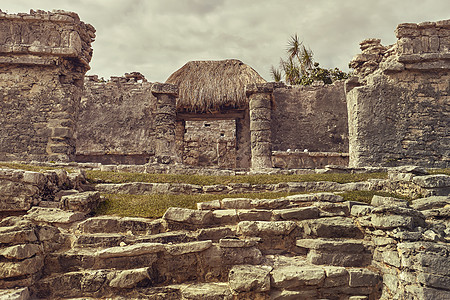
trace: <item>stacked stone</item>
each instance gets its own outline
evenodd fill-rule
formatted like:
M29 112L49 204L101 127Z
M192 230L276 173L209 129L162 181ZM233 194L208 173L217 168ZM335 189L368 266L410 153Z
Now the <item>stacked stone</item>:
M74 160L75 148L75 133L79 104L83 87L84 74L88 70L92 52L91 44L95 37L95 30L91 25L81 22L77 14L63 11L46 12L40 11L15 15L0 12L0 60L2 74L8 74L0 84L0 90L5 100L0 103L1 110L9 113L8 117L0 119L0 127L6 129L1 132L0 158L5 160L18 159L28 159L62 161Z
M81 103L79 116L77 124L77 131L76 160L82 162L100 162L106 164L137 164L141 165L147 163L151 157L155 155L155 125L153 121L156 108L156 97L151 94L151 84L134 72L120 77L112 77L107 82L99 80L97 76L88 76L85 81L85 89Z
M156 139L155 144L156 142L155 154L157 162L167 164L179 161L177 154L175 130L176 126L176 99L178 96L178 87L174 85L165 83L155 83L151 88L152 93L157 99L154 124L155 122Z
M443 21L431 22L423 22L418 24L412 23L403 23L398 25L395 31L397 39L399 39L397 43L399 48L398 50L400 54L420 54L425 53L448 52L450 48L450 38L447 31L450 29L450 20L441 20Z
M394 198L373 196L371 206L363 205L352 205L351 213L366 231L367 235L371 237L375 247L373 264L383 272L383 299L446 299L450 296L449 285L450 279L448 254L449 250L450 227L448 227L450 196L433 196L412 201L411 207L407 201Z
M246 86L246 93L249 100L250 127L251 143L251 152L252 156L251 161L251 170L262 170L272 168L272 161L271 156L272 152L271 127L271 120L272 100L273 84L269 83L263 84L251 84Z
M364 77L372 73L377 69L379 64L382 60L385 53L387 49L381 44L381 40L373 38L364 40L360 44L361 54L359 54L350 62L349 67L355 69L355 74Z
M450 87L449 83L450 55L450 20L413 24L400 24L396 30L398 42L385 53L381 60L370 60L372 68L363 67L369 62L364 58L364 49L360 60L356 59L351 65L356 71L358 78L351 78L346 87L349 127L349 138L350 166L380 166L417 165L431 167L445 168L449 166L448 106ZM369 42L374 46L378 41Z

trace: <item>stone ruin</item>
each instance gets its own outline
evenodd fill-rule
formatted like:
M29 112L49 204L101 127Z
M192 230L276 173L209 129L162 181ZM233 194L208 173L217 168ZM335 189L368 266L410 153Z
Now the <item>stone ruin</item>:
M84 77L91 59L95 28L80 21L76 13L32 11L28 14L11 15L0 12L0 108L0 161L31 161L60 169L38 172L0 168L0 299L99 299L351 299L450 299L450 175L431 175L422 167L404 166L413 164L429 167L449 167L449 70L450 21L398 25L396 45L385 47L376 39L362 41L360 54L351 63L357 77L328 86L292 87L260 80L255 71L238 60L187 63L186 68L202 67L191 74L214 70L233 71L233 80L251 77L256 82L246 82L234 91L240 100L217 101L203 109L183 96L198 91L183 88L183 83L150 83L138 71L104 81L95 76ZM85 169L138 172L231 175L254 173L297 174L339 172L389 172L389 178L342 184L331 182L310 182L266 184L199 185L156 183L88 184ZM197 209L171 208L159 219L101 216L92 217L92 213L102 200L101 194L230 194L230 198L199 203ZM390 197L374 196L370 204L344 200L340 193L345 191L383 191L400 193L417 199L410 202ZM303 193L276 199L231 198L237 193L275 191ZM182 79L183 68L173 74Z

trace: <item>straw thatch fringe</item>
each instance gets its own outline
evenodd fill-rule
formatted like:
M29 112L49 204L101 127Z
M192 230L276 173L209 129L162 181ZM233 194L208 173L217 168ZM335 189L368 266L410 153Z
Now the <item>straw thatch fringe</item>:
M177 109L195 112L211 112L220 110L220 108L242 108L246 106L248 101L245 92L245 85L252 83L264 83L266 82L254 69L240 61L235 59L218 61L192 61L187 63L168 78L166 83L176 84L179 88L179 97L177 100Z

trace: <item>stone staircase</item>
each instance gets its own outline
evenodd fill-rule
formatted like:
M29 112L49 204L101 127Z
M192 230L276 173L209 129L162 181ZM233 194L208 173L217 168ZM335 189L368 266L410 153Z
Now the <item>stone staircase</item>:
M102 216L63 223L53 223L48 218L46 226L57 225L62 241L58 249L43 256L41 279L35 281L30 287L30 293L39 299L78 298L83 297L101 298L105 297L151 299L378 299L381 292L381 277L371 266L373 246L370 240L363 239L364 233L350 214L350 203L342 201L342 197L331 193L318 193L289 196L279 199L260 199L230 198L197 204L199 209L169 208L162 219L152 220L141 218L123 218L111 216ZM32 223L38 226L42 225L43 219L36 211L43 211L47 208L36 208L29 218ZM60 212L53 208L53 219Z
M276 199L227 198L198 204L197 209L169 208L161 219L154 219L107 216L88 217L86 213L99 197L94 191L62 195L60 208L50 207L32 207L23 215L5 217L0 220L0 299L264 299L327 299L331 300L396 299L450 299L450 293L450 245L450 196L431 196L409 202L394 198L374 196L371 204L343 200L339 193L315 193L294 195Z

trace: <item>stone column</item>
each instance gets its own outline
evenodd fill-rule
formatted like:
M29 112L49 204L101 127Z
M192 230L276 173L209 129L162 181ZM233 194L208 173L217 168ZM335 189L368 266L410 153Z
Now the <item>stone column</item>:
M176 126L176 99L178 95L178 87L175 85L163 83L154 83L151 89L152 93L157 99L155 118L156 144L155 154L157 162L167 164L180 161L177 154L175 130Z
M271 141L271 113L273 84L269 83L262 84L251 84L246 86L246 94L249 99L250 130L251 142L251 170L262 170L272 168L272 163L271 156L272 152Z
M186 121L184 120L177 120L176 123L175 133L176 137L176 141L177 155L179 159L180 162L183 162L183 158L185 145L185 141L184 137L186 128L185 130Z

